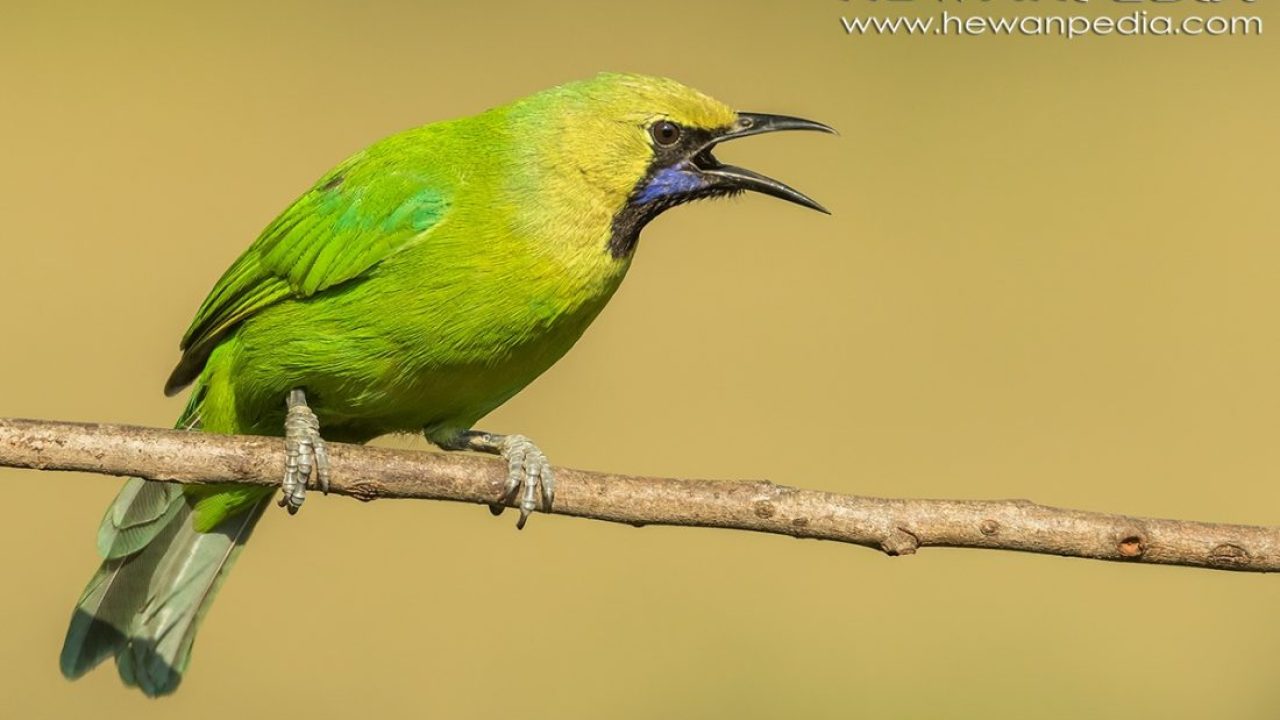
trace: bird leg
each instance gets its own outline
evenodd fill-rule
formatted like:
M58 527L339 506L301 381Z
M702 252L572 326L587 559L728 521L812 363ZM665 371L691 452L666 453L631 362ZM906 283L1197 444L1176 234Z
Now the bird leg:
M519 495L520 516L516 528L522 529L531 513L539 507L539 493L541 497L541 510L550 511L554 497L555 481L553 469L542 451L527 437L520 435L500 435L477 431L451 431L443 434L426 433L428 440L447 451L465 450L501 456L508 463L508 472L504 490L499 502L488 505L493 515L500 515L505 508L505 504Z
M287 413L284 425L286 458L284 476L281 484L282 496L278 502L279 506L287 508L290 515L295 514L304 502L308 483L314 471L318 485L324 494L328 492L330 473L326 445L319 432L319 420L307 404L304 390L296 387L287 396Z

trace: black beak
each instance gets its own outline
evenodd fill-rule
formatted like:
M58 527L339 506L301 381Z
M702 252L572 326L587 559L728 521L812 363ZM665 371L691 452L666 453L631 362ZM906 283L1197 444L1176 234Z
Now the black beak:
M778 181L747 169L734 166L720 164L711 153L715 146L724 141L768 133L793 130L813 131L837 134L834 129L822 123L794 117L751 113L739 113L737 122L727 130L719 134L698 153L694 160L704 176L711 178L721 187L758 192L785 200L827 214L831 214L824 207L804 194Z

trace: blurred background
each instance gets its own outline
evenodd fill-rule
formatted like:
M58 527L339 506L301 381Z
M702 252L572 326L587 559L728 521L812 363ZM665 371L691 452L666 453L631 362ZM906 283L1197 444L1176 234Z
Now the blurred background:
M758 479L849 493L964 498L1020 497L1085 509L1245 523L1280 523L1280 326L1277 43L1270 38L849 37L841 14L1185 12L1277 16L1267 3L1144 5L1029 3L561 2L4 3L0 6L0 210L0 415L168 426L184 402L160 394L190 316L215 280L269 220L329 167L375 139L413 125L466 114L605 69L670 75L746 110L804 115L836 125L842 137L787 135L734 144L721 157L778 176L829 205L832 218L759 196L681 209L651 225L623 290L566 360L483 423L486 429L531 434L559 465L642 474ZM6 578L0 598L0 705L10 718L157 717L494 717L1274 718L1280 716L1280 582L1270 577L935 548L895 560L860 548L720 531L626 526L538 516L523 534L478 506L313 498L299 517L267 516L203 627L184 688L160 703L123 689L110 665L71 685L57 673L57 656L71 607L95 566L94 529L119 483L111 478L2 470Z

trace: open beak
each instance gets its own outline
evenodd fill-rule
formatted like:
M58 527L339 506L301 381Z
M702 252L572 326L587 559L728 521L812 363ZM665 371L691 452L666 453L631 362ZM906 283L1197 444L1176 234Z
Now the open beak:
M727 130L717 135L694 156L693 163L704 177L712 181L714 185L726 189L752 191L770 195L827 214L831 214L824 207L804 194L776 180L747 169L720 163L711 152L719 143L739 138L768 133L793 130L815 131L836 134L834 129L822 123L789 116L749 113L739 113L737 122Z

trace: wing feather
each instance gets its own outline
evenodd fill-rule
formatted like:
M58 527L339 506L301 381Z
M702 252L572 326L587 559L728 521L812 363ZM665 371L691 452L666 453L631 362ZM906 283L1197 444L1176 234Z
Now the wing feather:
M425 171L395 167L388 170L366 151L334 169L269 225L249 249L226 272L203 303L180 345L185 353L166 384L166 394L174 394L197 377L216 345L246 319L274 304L291 299L303 299L358 278L387 258L425 237L445 215L449 206L447 194Z

